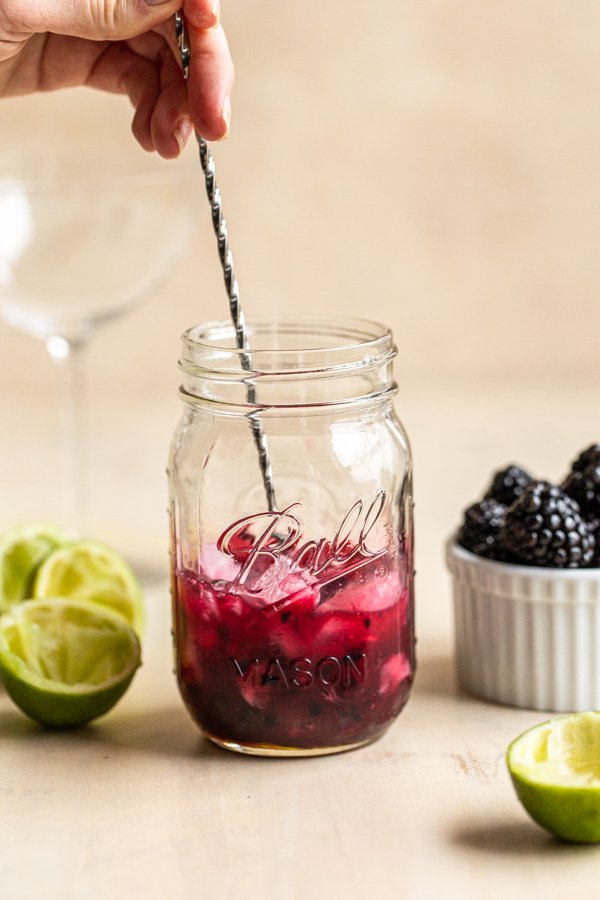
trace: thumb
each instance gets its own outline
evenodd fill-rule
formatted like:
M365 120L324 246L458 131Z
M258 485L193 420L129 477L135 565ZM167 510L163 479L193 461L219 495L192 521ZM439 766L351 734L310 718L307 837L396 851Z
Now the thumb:
M38 0L34 4L20 0L0 0L0 18L8 22L11 30L20 34L49 32L95 40L121 40L136 36L160 25L183 6L182 0L64 0L58 4L55 0Z

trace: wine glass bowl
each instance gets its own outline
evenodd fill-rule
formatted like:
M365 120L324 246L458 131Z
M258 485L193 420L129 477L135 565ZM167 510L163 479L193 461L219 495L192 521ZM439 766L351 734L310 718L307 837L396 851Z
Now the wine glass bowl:
M121 315L151 295L172 270L194 234L194 213L198 207L197 162L159 160L138 148L129 132L128 111L111 99L76 92L76 97L26 99L27 115L15 101L4 101L0 114L3 144L0 148L0 318L12 326L44 341L49 354L59 365L64 376L63 405L64 465L63 516L70 526L86 531L89 480L85 449L82 365L86 347L98 326ZM10 129L11 112L18 120L19 128Z
M86 339L96 326L115 317L150 295L169 271L185 246L192 222L188 169L165 163L169 170L100 175L96 177L33 177L18 174L0 176L0 315L10 324L44 340L57 336L73 342Z

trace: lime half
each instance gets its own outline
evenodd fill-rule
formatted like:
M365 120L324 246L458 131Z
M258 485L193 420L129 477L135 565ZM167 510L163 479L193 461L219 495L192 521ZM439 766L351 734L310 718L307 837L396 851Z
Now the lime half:
M7 692L20 709L33 719L47 726L57 728L81 725L107 712L126 691L140 662L140 643L134 631L119 614L97 604L61 598L30 600L17 605L0 619L0 670Z
M537 823L552 833L568 841L590 843L600 842L600 713L590 711L558 717L524 732L508 748L507 763L517 794L526 810Z
M0 535L0 612L7 610L11 605L30 597L36 570L46 557L55 550L69 542L70 536L65 532L48 525L34 523L16 527Z
M108 607L121 614L139 634L143 623L143 604L141 587L131 568L117 552L102 543L90 540L81 542L53 551L40 567L35 578L33 589L33 598L64 597L92 601Z

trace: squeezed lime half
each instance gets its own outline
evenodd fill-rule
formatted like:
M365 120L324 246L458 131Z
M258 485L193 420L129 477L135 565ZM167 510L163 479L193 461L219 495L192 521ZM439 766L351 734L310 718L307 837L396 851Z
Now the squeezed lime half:
M564 840L583 843L600 843L600 712L589 711L558 717L526 731L511 743L507 752L507 765L519 799L532 818L545 829Z
M49 525L38 523L31 523L13 528L0 535L0 612L6 611L14 604L32 596L33 583L37 569L46 558L56 549L69 543L73 538L69 533Z
M37 599L52 597L64 597L92 601L110 608L123 616L139 635L143 626L144 614L141 586L129 565L115 550L100 542L88 540L57 549L49 555L39 568L35 577L32 596Z
M114 706L127 689L141 661L140 645L136 633L121 615L106 607L86 601L63 598L23 601L0 618L0 673L8 694L20 709L33 719L49 727L62 728L82 725L102 715Z

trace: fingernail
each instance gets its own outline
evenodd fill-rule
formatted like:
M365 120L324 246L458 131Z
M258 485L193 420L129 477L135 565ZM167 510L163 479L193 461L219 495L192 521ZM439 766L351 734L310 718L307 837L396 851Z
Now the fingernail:
M197 16L195 23L199 28L205 29L209 29L214 27L218 24L220 15L220 0L213 0L210 12Z
M160 5L166 2L168 2L168 0L145 0L146 4L152 6L156 5Z
M178 145L180 153L183 151L193 131L193 125L191 119L187 118L180 119L175 128L173 134Z
M223 140L227 138L230 130L231 122L231 99L228 95L225 99L223 104L222 117L226 129L221 139Z

